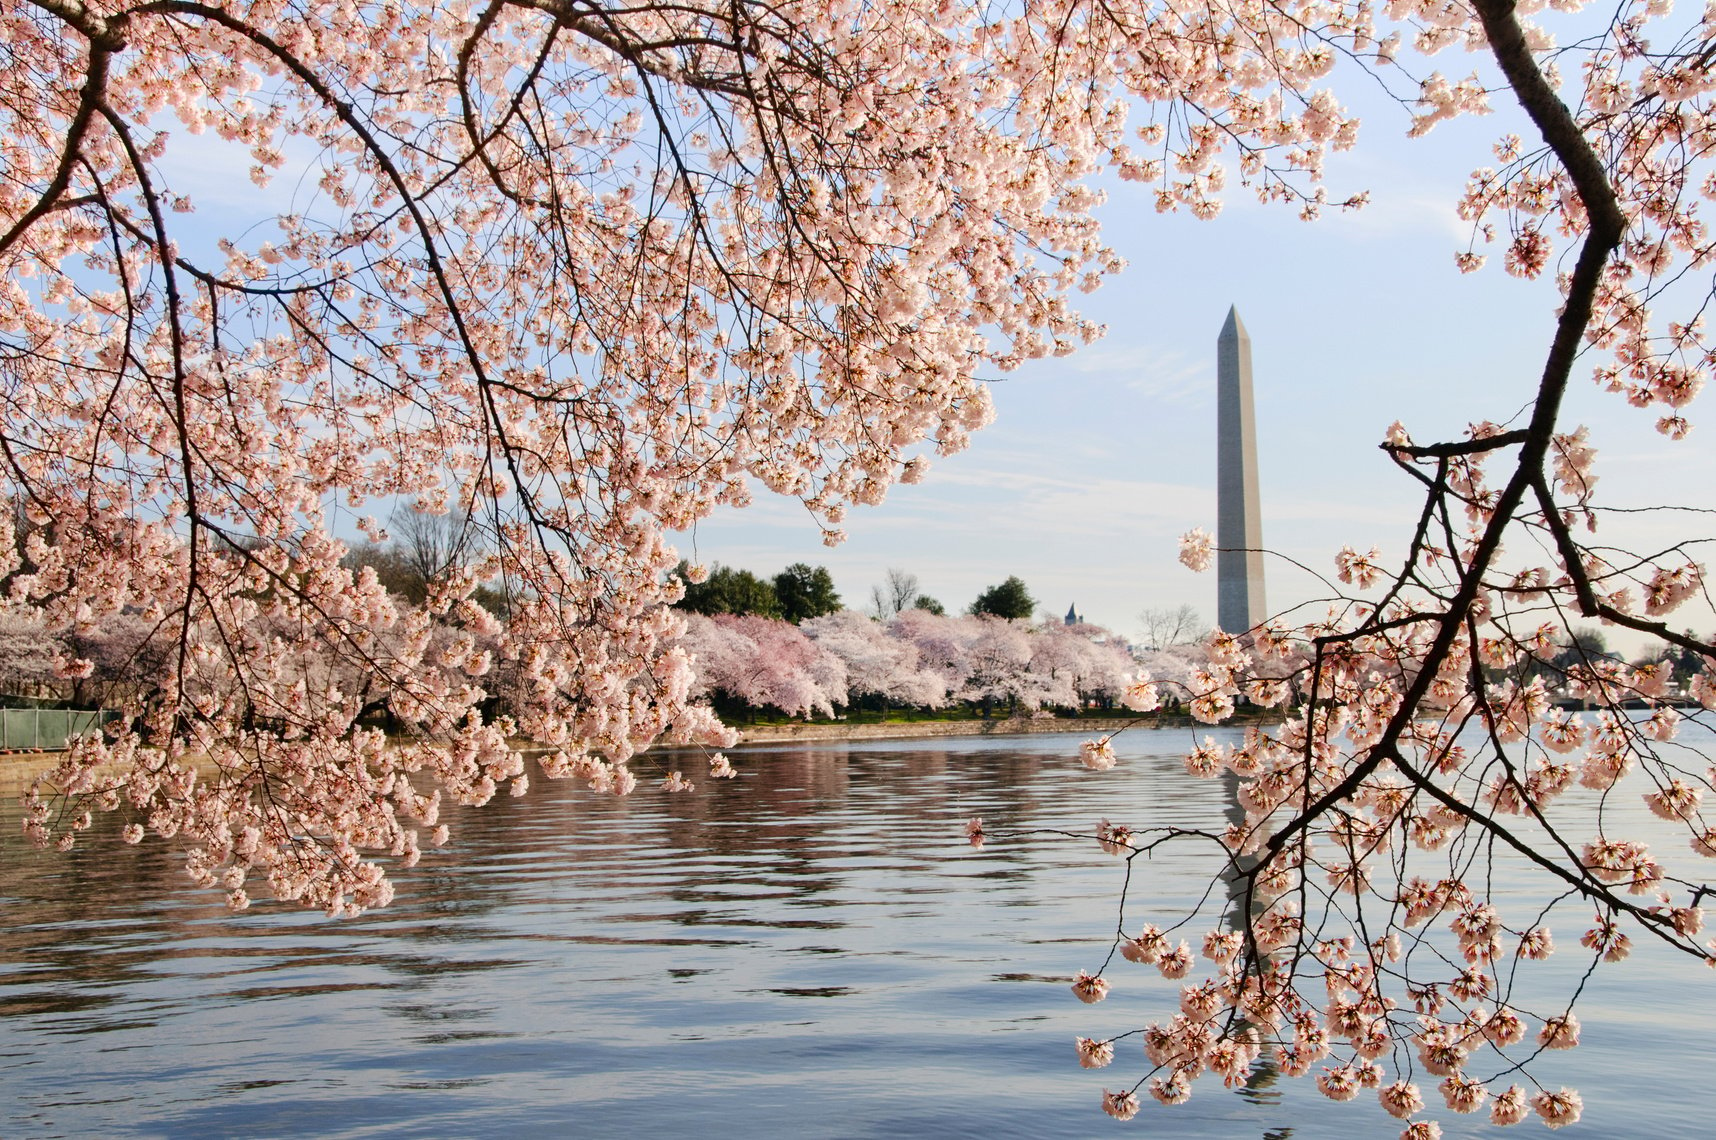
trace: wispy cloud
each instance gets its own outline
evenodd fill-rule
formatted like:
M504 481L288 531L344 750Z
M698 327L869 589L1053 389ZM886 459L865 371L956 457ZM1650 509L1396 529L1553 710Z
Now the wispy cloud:
M319 200L329 214L337 212L320 194L318 185L325 152L312 141L293 135L282 141L285 162L265 187L258 187L249 174L254 161L247 148L209 132L194 134L174 119L157 123L171 138L158 164L172 188L189 195L206 221L216 224L230 237L241 229L285 214L312 215Z

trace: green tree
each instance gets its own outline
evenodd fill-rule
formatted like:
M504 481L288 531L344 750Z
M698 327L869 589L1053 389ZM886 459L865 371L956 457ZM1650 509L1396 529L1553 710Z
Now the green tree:
M1707 658L1689 646L1682 645L1668 647L1667 657L1673 662L1675 670L1674 676L1676 681L1685 682L1707 667ZM1688 640L1697 640L1696 634L1690 629L1684 632ZM1707 643L1716 640L1716 633L1704 639Z
M936 599L926 594L919 594L912 603L910 608L926 611L939 616L945 614L945 607Z
M681 562L675 573L685 581L685 593L678 606L688 611L710 615L726 613L739 615L754 614L775 618L782 617L781 605L773 584L747 571L715 564L704 582L695 584L686 578L686 563Z
M973 615L988 614L1009 619L1028 619L1034 612L1035 602L1024 582L1016 576L1009 576L1005 581L984 591L972 604L969 612Z
M830 573L825 567L812 567L803 563L794 563L775 576L773 584L781 617L795 624L802 621L838 611L843 607Z
M1612 657L1602 630L1592 627L1580 627L1571 630L1568 635L1570 641L1551 658L1551 664L1561 671Z

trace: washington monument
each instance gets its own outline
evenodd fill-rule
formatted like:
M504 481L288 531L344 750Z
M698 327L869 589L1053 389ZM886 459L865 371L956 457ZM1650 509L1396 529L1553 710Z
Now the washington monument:
M1231 308L1217 341L1218 370L1217 459L1218 464L1217 571L1218 582L1217 621L1220 628L1230 633L1242 633L1264 622L1268 616L1265 600L1250 340L1235 308Z

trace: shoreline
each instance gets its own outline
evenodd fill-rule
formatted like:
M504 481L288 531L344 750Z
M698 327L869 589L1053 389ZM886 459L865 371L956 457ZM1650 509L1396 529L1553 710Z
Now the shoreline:
M869 724L782 724L738 728L740 738L734 749L760 745L979 736L1008 736L1042 734L1083 734L1097 736L1127 728L1170 728L1191 726L1195 723L1189 716L1145 717L1112 717L1077 719L1016 717L981 720L901 722ZM33 779L57 766L64 752L15 750L0 753L0 795L17 797Z
M1129 727L1147 727L1137 722L1147 718L1117 717L1076 719L1020 717L986 720L902 722L867 724L786 724L738 728L740 740L736 747L764 744L852 740L915 739L960 736L1007 736L1043 733L1084 733L1099 735ZM1191 718L1174 718L1166 725L1161 718L1149 722L1148 727L1177 726L1182 719L1189 724Z

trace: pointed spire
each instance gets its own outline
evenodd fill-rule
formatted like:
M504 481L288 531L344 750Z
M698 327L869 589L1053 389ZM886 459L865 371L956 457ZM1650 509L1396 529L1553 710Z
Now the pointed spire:
M1239 339L1249 341L1249 335L1237 311L1237 307L1230 304L1230 309L1219 336L1218 340L1226 340Z

